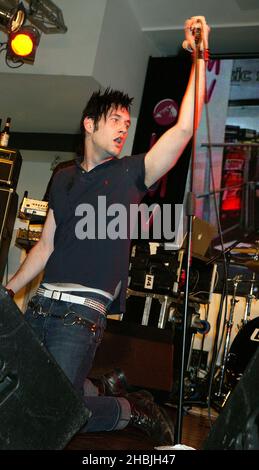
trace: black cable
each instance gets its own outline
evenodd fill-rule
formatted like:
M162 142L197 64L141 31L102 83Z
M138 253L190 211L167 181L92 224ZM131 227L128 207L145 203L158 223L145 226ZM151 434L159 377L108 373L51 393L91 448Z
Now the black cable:
M0 53L6 50L7 48L7 47L6 43L0 43L0 46L4 45L5 46L0 49Z
M8 67L14 69L21 67L24 63L23 61L17 61L18 65L14 66L10 65L10 62L8 60L7 53L5 56L5 62ZM0 53L4 52L2 51L7 51L7 47L8 43L6 42L2 42L4 43L0 43L0 47L3 46L5 46L0 49Z
M224 252L224 243L222 230L216 196L216 191L214 175L213 171L212 158L212 147L210 127L209 111L208 107L207 86L207 78L205 73L205 101L206 121L208 142L209 170L210 178L212 186L213 199L218 230L222 250L223 262L223 270L224 274L223 291L221 295L221 300L216 323L216 331L211 361L211 365L209 373L208 394L208 416L211 425L211 400L212 388L214 376L218 354L218 340L219 334L222 315L223 305L224 299L226 298L224 322L225 323L227 312L227 277L228 279L227 270L227 261L226 256ZM223 329L223 335L224 333L224 327Z
M24 63L23 61L17 61L18 65L14 66L10 65L10 61L9 63L8 58L6 54L5 58L5 62L8 67L14 69L21 67Z
M8 280L9 276L9 263L7 258L7 260L5 272L5 277L6 279L5 284L7 285L9 278Z

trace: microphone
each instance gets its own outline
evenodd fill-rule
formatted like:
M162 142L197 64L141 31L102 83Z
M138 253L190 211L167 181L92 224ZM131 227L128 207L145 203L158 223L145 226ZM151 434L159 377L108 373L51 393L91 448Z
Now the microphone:
M194 39L195 44L197 47L200 43L202 38L201 22L199 20L197 23L198 26L191 28L191 32ZM193 52L192 46L189 44L188 40L184 40L182 44L182 47L186 50L190 52Z
M199 26L195 27L194 27L192 31L194 38L194 39L196 46L200 44L201 40L201 27Z

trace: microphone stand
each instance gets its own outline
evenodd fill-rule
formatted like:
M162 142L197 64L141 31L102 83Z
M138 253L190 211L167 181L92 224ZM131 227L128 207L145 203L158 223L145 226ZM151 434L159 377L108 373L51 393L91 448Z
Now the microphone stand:
M184 296L184 309L182 333L182 348L180 366L179 388L178 393L178 399L176 423L175 436L175 443L181 444L183 418L183 410L184 388L184 379L186 364L185 356L186 350L187 323L188 315L189 282L190 278L191 252L191 246L193 227L193 221L195 214L195 197L193 191L193 181L194 165L196 154L196 147L198 123L198 110L199 88L199 73L198 56L200 48L200 30L195 39L196 47L194 51L195 84L194 97L193 135L191 158L190 183L190 189L187 195L186 204L187 228L187 248L186 271L186 278Z

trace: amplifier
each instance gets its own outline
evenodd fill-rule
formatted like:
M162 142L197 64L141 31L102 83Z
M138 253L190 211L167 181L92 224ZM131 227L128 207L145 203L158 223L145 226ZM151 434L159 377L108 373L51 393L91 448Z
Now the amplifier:
M9 248L12 236L15 220L18 204L18 196L12 188L0 188L0 282L3 278L6 263L8 256Z
M41 236L43 228L43 225L37 224L39 225L30 225L29 229L25 229L19 228L17 231L16 239L15 244L19 247L28 250L34 246L39 240Z
M20 172L22 161L21 153L17 150L8 149L0 147L0 186L7 186L16 189Z
M178 294L179 268L181 264L182 252L181 250L179 251L159 253L152 255L147 253L145 256L143 253L135 257L131 257L130 261L129 276L129 288L135 290L139 290L147 292L154 292L164 294Z
M46 201L31 199L24 197L20 208L20 214L23 215L34 216L32 215L46 217L48 209L48 202Z
M175 251L170 251L166 250L153 255L141 252L136 256L131 256L130 260L128 286L131 290L168 295L180 295L184 290L186 271L186 255L183 250ZM210 302L212 293L217 279L217 264L207 264L208 258L193 254L190 268L189 291L190 296L200 303L206 303Z
M248 141L255 140L257 134L256 130L252 129L240 128L239 131L238 136L238 140L241 141Z

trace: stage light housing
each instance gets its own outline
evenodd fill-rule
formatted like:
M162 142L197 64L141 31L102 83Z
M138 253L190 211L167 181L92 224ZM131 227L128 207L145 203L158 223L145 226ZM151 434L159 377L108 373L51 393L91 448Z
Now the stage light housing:
M9 10L0 6L0 24L7 33L14 32L18 31L22 26L24 23L26 19L26 14L25 9L22 3L19 3L16 8L10 9Z
M36 51L39 44L40 38L40 34L38 30L32 26L23 26L16 32L11 32L9 35L7 47L7 56L8 60L15 62L24 62L32 64L34 63Z
M5 62L8 67L13 68L19 67L25 63L34 64L36 51L39 44L42 33L49 34L67 33L67 28L64 22L62 11L54 4L52 0L25 0L29 5L28 10L24 7L23 3L18 0L6 0L5 2L0 0L0 29L6 33L8 37L7 42L2 42L0 52L5 52Z

